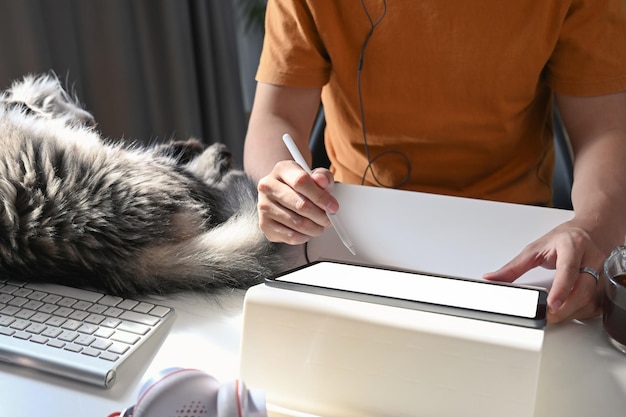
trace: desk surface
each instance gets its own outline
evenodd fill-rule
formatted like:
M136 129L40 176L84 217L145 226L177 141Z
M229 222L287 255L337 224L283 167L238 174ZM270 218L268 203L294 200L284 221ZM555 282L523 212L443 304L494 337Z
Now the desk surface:
M569 212L412 193L392 192L388 190L362 190L355 187L342 186L336 191L344 214L353 213L351 217L341 220L361 246L360 261L379 262L417 269L474 276L498 266L538 235L571 216ZM169 333L140 350L120 371L116 385L106 390L0 363L0 417L28 417L42 415L71 417L100 416L105 417L134 403L143 376L173 366L192 367L207 371L223 382L238 375L238 359L244 292L239 291L212 297L182 295L157 301L175 308L177 313ZM545 335L535 417L586 417L598 415L605 417L621 417L626 409L626 356L618 352L609 345L598 318L587 322L573 322L547 327ZM331 229L309 246L309 257L347 257ZM409 226L396 231L397 243L381 242L389 232L389 223L396 224L403 216L412 217ZM538 270L524 279L531 282L546 280L551 271ZM366 237L357 227L366 216L372 226ZM390 199L400 199L402 209L381 208L380 204L389 205ZM377 253L368 253L368 241L377 243ZM381 246L394 253L381 260ZM459 258L464 262L450 262Z

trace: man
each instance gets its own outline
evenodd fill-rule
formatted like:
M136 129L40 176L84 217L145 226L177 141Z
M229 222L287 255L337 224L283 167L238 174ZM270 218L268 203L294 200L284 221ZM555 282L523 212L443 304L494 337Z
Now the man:
M517 257L498 271L484 275L487 279L513 281L529 269L539 266L557 269L549 298L549 322L591 317L599 313L601 287L594 276L613 247L624 242L626 223L626 145L626 8L623 0L570 0L539 2L534 0L466 2L358 0L325 2L309 0L269 0L266 18L266 38L257 77L259 81L245 146L244 164L247 172L258 181L260 226L270 240L300 245L330 225L325 213L340 210L329 190L334 180L518 203L550 205L550 185L554 161L550 117L554 96L571 141L576 162L572 195L575 217L527 246ZM321 99L327 116L326 143L332 170L318 169L310 177L293 162L280 137L288 132L308 159L307 140Z

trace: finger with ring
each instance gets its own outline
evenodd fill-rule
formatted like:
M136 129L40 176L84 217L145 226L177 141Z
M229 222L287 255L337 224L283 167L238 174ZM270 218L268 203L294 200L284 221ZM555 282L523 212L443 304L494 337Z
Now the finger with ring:
M579 270L580 273L585 273L591 275L595 280L597 284L599 281L599 272L594 269L590 267L581 267Z

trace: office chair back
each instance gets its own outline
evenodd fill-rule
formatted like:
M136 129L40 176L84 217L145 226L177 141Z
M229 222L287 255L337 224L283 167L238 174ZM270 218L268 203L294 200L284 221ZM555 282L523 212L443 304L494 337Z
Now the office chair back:
M567 134L563 126L560 115L556 106L553 111L553 124L555 152L555 164L553 178L553 207L572 210L571 194L573 181L573 158L571 148Z
M324 109L320 105L312 130L309 142L309 147L312 154L312 168L321 167L330 168L330 162L325 149L324 138L324 133L326 124L325 120Z

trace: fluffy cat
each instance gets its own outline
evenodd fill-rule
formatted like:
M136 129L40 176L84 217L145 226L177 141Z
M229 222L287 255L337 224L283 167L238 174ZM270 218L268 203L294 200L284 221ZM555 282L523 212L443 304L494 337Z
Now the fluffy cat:
M26 76L0 95L0 279L41 281L98 288L111 294L125 296L192 291L209 292L224 288L246 288L283 269L286 262L278 245L267 241L258 226L256 186L243 172L232 168L232 157L224 145L214 144L206 148L196 140L181 141L147 147L110 142L102 138L96 129L93 117L79 105L77 100L68 94L54 75Z

